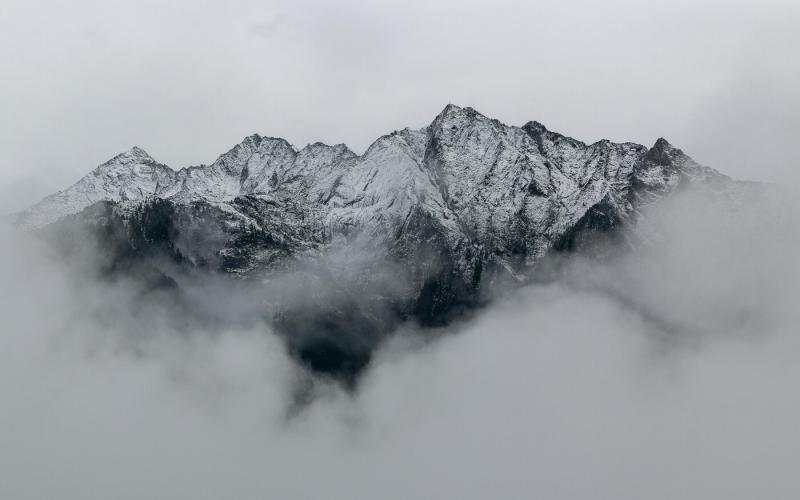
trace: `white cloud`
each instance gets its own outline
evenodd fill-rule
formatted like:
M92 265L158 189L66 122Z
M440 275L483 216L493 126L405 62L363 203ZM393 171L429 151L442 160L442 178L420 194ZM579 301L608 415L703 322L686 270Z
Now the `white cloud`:
M292 384L300 376L266 326L188 332L161 321L159 307L141 305L127 285L96 282L67 269L42 245L6 230L0 268L5 289L0 309L4 324L0 346L0 497L7 498L346 498L600 498L705 499L796 498L794 457L800 443L795 429L800 413L797 391L798 280L796 215L783 203L765 217L759 205L751 204L735 217L687 194L679 197L656 218L666 237L653 249L603 265L577 262L564 269L559 283L535 285L500 298L495 305L433 343L421 343L413 331L399 338L380 353L355 396L323 384L314 403L287 421Z

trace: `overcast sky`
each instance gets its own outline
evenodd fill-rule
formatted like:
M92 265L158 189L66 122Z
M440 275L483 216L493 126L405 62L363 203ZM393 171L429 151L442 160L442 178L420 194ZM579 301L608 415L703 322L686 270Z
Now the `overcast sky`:
M135 144L174 168L209 162L251 133L284 137L299 147L309 142L346 143L359 153L381 134L407 126L422 127L449 102L473 107L487 115L517 126L535 118L553 129L589 142L604 138L650 144L662 135L700 161L739 178L798 183L800 162L794 148L800 133L800 29L800 3L788 0L552 1L426 1L370 2L354 0L324 1L76 1L4 0L0 3L0 148L0 211L24 207L43 195L69 185L98 164Z

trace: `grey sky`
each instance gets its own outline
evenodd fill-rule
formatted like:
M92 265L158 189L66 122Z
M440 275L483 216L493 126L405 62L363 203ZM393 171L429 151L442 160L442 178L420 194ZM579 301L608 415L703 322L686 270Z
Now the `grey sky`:
M0 144L4 153L0 171L0 210L14 210L69 184L109 157L136 144L174 168L211 161L252 132L282 137L299 146L312 141L344 142L360 152L375 138L396 128L425 126L448 101L473 108L512 125L535 119L554 129L589 142L603 138L648 144L662 135L700 161L737 177L797 183L798 162L793 143L800 134L800 66L798 62L800 7L793 1L605 1L492 2L407 0L400 2L336 1L138 2L4 0L0 6L0 58L4 73L0 83Z

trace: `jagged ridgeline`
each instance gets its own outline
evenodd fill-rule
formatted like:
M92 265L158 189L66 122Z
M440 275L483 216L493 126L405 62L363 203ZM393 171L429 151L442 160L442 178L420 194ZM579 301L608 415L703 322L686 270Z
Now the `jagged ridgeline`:
M597 234L628 238L634 235L643 208L688 185L716 190L736 189L737 182L698 164L661 138L650 148L637 144L600 141L589 145L551 131L536 121L520 127L508 126L470 109L449 105L426 128L397 131L379 138L360 156L343 145L312 144L298 150L282 139L252 135L210 164L173 171L136 147L102 164L71 187L50 196L16 216L17 225L50 236L69 259L89 245L101 254L94 262L102 275L130 274L143 278L152 288L179 294L183 284L207 274L223 276L234 286L247 286L250 293L259 293L259 312L282 334L293 356L314 371L352 382L368 363L375 348L400 324L409 320L424 326L442 326L481 305L494 282L520 283L550 253L590 248Z

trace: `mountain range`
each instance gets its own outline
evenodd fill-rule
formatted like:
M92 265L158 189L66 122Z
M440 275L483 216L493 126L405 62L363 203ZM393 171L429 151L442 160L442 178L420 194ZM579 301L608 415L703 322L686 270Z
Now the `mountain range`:
M352 379L368 364L372 352L400 324L411 321L424 326L442 326L484 303L495 283L523 284L549 255L601 248L596 242L612 240L628 248L647 243L646 209L690 186L735 203L750 186L699 164L662 138L651 146L602 140L591 145L552 131L534 120L520 127L506 125L467 107L449 105L426 127L396 131L380 137L360 156L345 146L316 143L297 149L284 139L251 135L209 164L173 170L136 147L104 162L72 186L51 195L13 218L19 227L53 236L69 249L87 238L105 254L97 263L108 273L136 271L180 287L181 278L206 272L250 284L283 283L281 293L264 294L263 312L286 339L290 352L316 372Z

